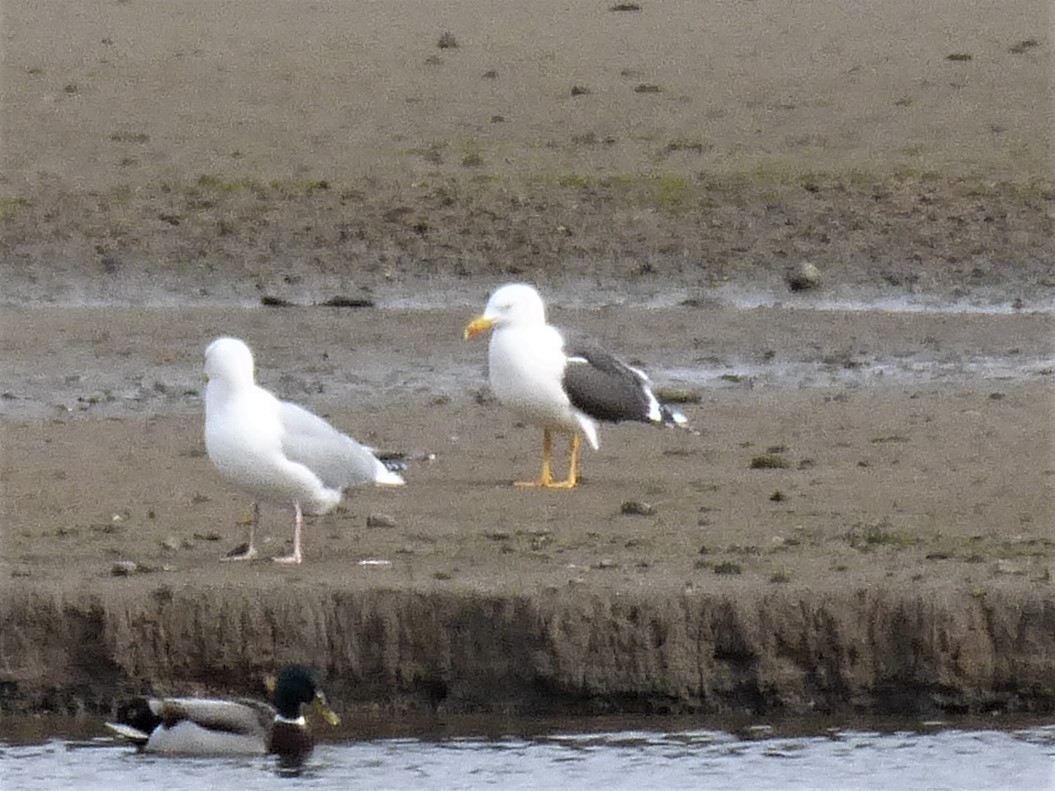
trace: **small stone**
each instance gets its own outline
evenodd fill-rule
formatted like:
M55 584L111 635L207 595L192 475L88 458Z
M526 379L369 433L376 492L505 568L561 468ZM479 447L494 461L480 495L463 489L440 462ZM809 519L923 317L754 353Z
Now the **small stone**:
M265 295L260 298L260 304L265 307L285 308L292 307L293 303L288 300L270 295Z
M651 504L636 500L627 500L622 503L621 508L621 513L625 515L650 516L656 514L656 507Z
M380 512L375 512L368 515L366 522L367 528L393 528L397 526L395 518L387 514Z
M729 561L719 563L715 564L712 568L713 573L719 575L738 575L742 574L742 568L739 564Z
M804 261L789 269L785 274L785 280L788 286L791 291L799 291L810 290L818 288L820 284L820 272L815 265L807 261Z
M137 562L125 560L115 562L111 568L111 576L129 576L138 572L139 568Z
M161 547L166 550L174 551L180 548L180 543L178 539L172 536L168 536L160 541Z
M752 457L750 464L750 469L773 469L788 468L790 465L787 459L778 453L762 453Z
M702 394L698 389L690 387L664 387L655 390L655 395L661 402L673 404L696 404L702 402Z
M319 304L323 307L346 308L360 309L361 308L373 308L376 304L373 299L360 297L351 297L342 295L338 295L330 298Z

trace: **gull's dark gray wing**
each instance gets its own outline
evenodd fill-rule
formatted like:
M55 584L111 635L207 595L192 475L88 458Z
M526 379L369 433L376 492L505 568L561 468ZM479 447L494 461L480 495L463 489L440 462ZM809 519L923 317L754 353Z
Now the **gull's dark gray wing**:
M560 330L565 340L564 351L567 358L562 384L573 406L595 419L614 422L629 420L651 422L659 419L658 404L650 391L647 377L587 338Z

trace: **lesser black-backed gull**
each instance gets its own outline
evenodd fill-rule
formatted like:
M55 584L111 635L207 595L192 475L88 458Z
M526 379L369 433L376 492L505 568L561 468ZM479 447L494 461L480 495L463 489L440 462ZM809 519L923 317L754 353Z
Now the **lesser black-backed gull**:
M493 292L482 314L468 324L463 334L466 339L492 329L488 357L490 386L496 398L526 420L543 426L542 464L539 479L515 483L519 486L538 486L552 488L571 488L577 485L581 433L594 449L598 449L598 422L640 421L661 424L684 424L685 418L659 401L652 392L648 377L582 336L553 327L547 323L544 303L534 287L524 284L507 284ZM551 468L553 431L570 434L570 458L568 474L564 480L554 480Z

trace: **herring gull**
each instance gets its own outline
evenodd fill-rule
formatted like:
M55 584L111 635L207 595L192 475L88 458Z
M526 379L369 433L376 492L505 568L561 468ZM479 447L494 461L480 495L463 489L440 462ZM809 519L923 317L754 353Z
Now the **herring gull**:
M204 371L207 381L205 397L205 443L209 457L224 478L251 494L256 500L249 525L247 550L231 560L251 559L257 555L253 541L258 520L260 500L292 505L295 513L292 554L273 560L288 563L301 563L302 513L323 514L337 506L346 487L371 483L386 486L403 486L403 478L391 471L368 449L301 406L281 400L255 383L253 357L248 345L237 338L223 337L212 341L206 349Z

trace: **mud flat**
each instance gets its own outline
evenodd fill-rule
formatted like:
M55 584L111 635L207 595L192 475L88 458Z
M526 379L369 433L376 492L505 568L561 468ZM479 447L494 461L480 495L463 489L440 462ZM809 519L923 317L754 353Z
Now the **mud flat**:
M1051 169L1051 48L1048 4L914 3L665 3L453 2L425 11L419 0L186 3L12 0L4 4L0 168L2 519L0 573L0 711L109 710L115 697L137 690L259 693L259 675L289 660L317 663L342 706L383 711L1051 711L1055 704L1052 375L1055 370L1055 183ZM364 441L409 456L405 491L357 493L309 528L304 567L218 562L239 540L246 498L218 481L201 443L200 352L219 333L250 341L265 385L315 409ZM522 492L508 486L538 464L538 431L518 424L486 398L482 347L460 342L460 330L495 285L513 279L534 281L554 304L553 318L578 326L697 399L683 405L698 434L631 426L606 429L576 492ZM265 510L265 554L281 554L290 529L285 512ZM808 262L821 273L819 291L790 294L784 274ZM310 307L337 297L362 309ZM299 307L263 310L261 299Z
M1055 595L1053 591L1051 315L877 315L800 310L620 309L633 327L608 334L636 360L664 359L675 367L650 366L663 386L689 386L701 401L682 405L698 433L627 425L604 430L601 450L584 458L585 483L574 492L521 491L508 484L537 465L539 432L516 422L481 392L483 347L461 342L457 332L471 308L444 310L33 308L8 311L6 353L23 360L4 399L4 549L0 641L4 710L108 710L114 697L137 689L255 692L258 678L278 662L316 662L347 708L508 712L863 711L908 712L1050 711L1055 700ZM247 499L216 479L201 440L200 357L205 341L222 330L252 339L264 384L312 406L366 442L409 456L405 490L355 492L338 512L313 520L302 567L219 562L238 541ZM288 513L264 508L265 555L280 554L291 534ZM561 310L562 319L604 334L607 311ZM679 378L700 354L699 336L713 339L697 380Z

